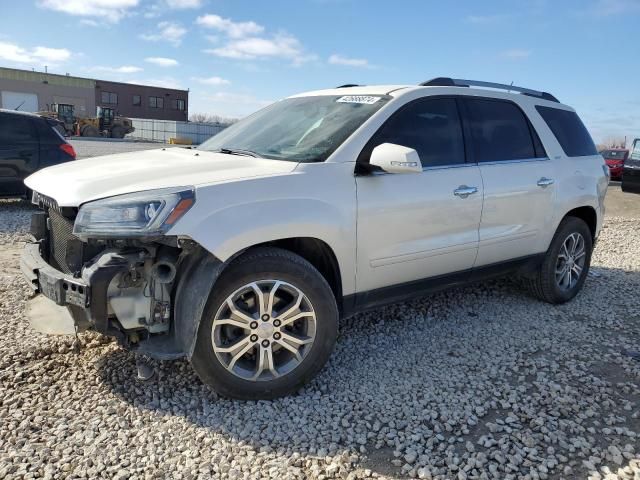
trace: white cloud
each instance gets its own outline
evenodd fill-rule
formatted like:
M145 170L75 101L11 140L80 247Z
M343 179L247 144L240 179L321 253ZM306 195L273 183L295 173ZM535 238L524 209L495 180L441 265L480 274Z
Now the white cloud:
M161 16L166 13L167 9L172 10L177 10L196 9L201 7L203 3L203 0L160 0L155 3L146 6L143 16L146 18L156 18Z
M221 46L216 48L204 50L205 52L219 57L235 59L248 60L263 58L282 58L290 60L295 64L303 63L313 57L304 53L302 46L299 41L295 37L285 34L278 34L272 38L250 37L236 40L232 40Z
M39 5L40 7L76 16L83 16L98 17L114 23L119 21L133 8L139 4L139 0L40 0Z
M184 89L181 83L178 79L171 77L161 77L163 78L147 79L131 79L126 81L126 83L140 85L148 85L171 89Z
M111 73L126 74L137 73L143 71L143 68L135 66L127 65L116 67L100 66L92 67L89 71Z
M236 39L260 34L264 32L264 27L252 21L242 22L235 22L229 19L212 14L207 14L198 17L195 23L206 28L211 28L224 33L228 36Z
M81 19L80 22L81 25L92 27L98 27L102 26L100 23L94 20L90 19Z
M262 100L250 94L228 92L204 93L196 91L192 91L190 98L190 108L192 111L205 112L212 114L230 118L237 118L245 116L274 102L270 100Z
M200 8L202 5L202 0L165 0L168 7L174 9L187 9Z
M62 49L39 46L30 49L24 48L12 43L6 42L0 42L0 59L10 62L23 64L38 65L38 66L45 65L53 66L68 61L72 55L70 51L66 49Z
M528 58L531 54L531 50L519 49L510 49L501 53L502 57L515 60L520 59Z
M338 54L334 54L329 57L328 64L347 66L351 67L366 68L372 68L367 59L353 58L348 57Z
M181 45L182 37L188 32L181 24L174 22L164 21L157 24L158 31L156 33L146 34L141 34L139 38L149 41L166 41L175 46Z
M284 32L269 35L265 35L265 28L253 21L237 22L212 14L206 14L197 18L195 23L205 28L212 29L220 33L223 39L217 36L206 36L207 40L220 46L213 48L205 49L204 52L220 57L241 60L249 60L271 58L281 58L289 60L295 65L299 65L317 57L304 52L303 46L297 38Z
M220 77L216 76L204 78L200 77L192 77L192 80L204 85L215 86L227 85L230 84L230 81Z
M508 14L489 14L487 15L468 15L464 20L468 23L483 25L481 24L492 24L499 23L505 20L512 18L512 15Z
M597 0L592 6L590 12L594 15L599 17L635 13L640 12L640 1L636 0Z
M179 65L179 62L175 59L163 57L147 57L144 61L161 67L173 67Z

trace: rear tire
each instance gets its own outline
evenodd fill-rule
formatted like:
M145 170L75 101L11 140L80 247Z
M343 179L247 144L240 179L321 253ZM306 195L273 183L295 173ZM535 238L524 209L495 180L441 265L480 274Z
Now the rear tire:
M592 235L590 229L582 219L575 217L565 217L560 224L545 255L543 262L532 277L524 279L525 284L531 293L539 299L552 304L562 304L574 298L581 289L586 279L589 270L593 244Z
M258 248L239 257L224 270L211 292L201 319L191 364L201 380L223 396L244 400L270 399L286 395L296 391L319 372L330 356L337 336L338 310L333 292L327 282L314 266L301 257L285 250L274 248Z

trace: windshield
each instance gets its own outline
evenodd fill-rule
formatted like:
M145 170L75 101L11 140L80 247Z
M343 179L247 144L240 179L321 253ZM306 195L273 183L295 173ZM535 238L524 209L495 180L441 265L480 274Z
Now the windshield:
M601 152L601 154L605 159L620 160L624 160L626 158L627 152L626 150L605 150Z
M636 139L634 142L631 157L634 160L640 160L640 139Z
M279 101L230 126L198 147L203 150L230 153L236 152L272 159L302 162L323 162L362 124L388 101L388 97L378 96L349 96L316 96L291 98Z

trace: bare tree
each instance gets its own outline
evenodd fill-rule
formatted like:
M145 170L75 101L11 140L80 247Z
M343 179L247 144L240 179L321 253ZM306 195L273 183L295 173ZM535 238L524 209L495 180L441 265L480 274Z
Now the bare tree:
M194 122L200 123L223 124L229 125L236 122L238 119L234 118L222 117L222 116L205 113L194 113L189 116L189 121Z
M625 137L613 136L608 136L603 139L601 143L603 144L605 148L626 148L626 141Z

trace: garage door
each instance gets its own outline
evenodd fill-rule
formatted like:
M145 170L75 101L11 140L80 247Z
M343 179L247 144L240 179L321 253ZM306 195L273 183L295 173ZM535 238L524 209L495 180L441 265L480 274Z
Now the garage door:
M13 110L17 108L21 111L32 112L38 112L38 98L36 94L17 92L1 91L2 108Z

